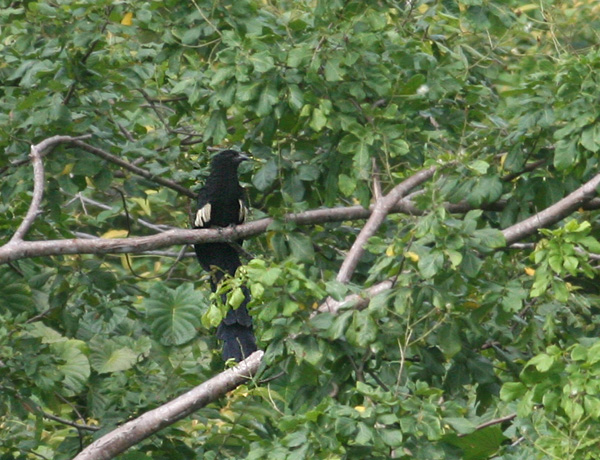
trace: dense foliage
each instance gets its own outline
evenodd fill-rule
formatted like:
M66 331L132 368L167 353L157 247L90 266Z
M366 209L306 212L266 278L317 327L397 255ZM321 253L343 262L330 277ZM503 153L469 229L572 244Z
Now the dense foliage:
M500 231L553 204L598 173L600 90L600 6L594 1L461 0L365 1L351 0L284 0L123 2L75 0L0 2L0 195L0 239L8 241L29 207L33 181L28 156L30 145L54 135L94 135L87 143L194 191L205 175L211 153L219 146L249 151L258 161L241 167L254 219L319 208L370 204L378 182L384 191L426 167L438 165L436 175L411 197L419 212L388 215L347 285L335 277L364 220L301 226L278 220L266 233L245 242L252 259L233 284L247 281L253 294L252 311L261 348L266 349L264 383L254 381L134 447L120 459L213 458L287 459L324 458L479 459L594 458L600 438L600 353L597 282L598 212L586 207L516 247L505 248ZM210 296L207 279L194 258L174 247L155 252L126 255L77 255L29 258L1 266L0 278L0 459L71 458L84 446L129 419L163 403L224 369L213 333L224 311ZM188 228L191 198L77 147L63 145L46 154L44 208L28 236L28 240L149 235L170 227ZM392 277L395 286L372 298L366 309L347 307L337 314L309 315L328 294L337 300Z

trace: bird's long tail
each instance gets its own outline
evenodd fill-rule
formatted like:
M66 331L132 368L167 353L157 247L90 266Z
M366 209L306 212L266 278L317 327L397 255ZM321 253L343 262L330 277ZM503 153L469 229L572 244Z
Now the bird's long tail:
M245 286L243 290L245 298L241 305L236 309L229 310L226 316L217 329L217 338L223 341L223 358L225 361L232 358L239 362L246 358L255 351L257 350L256 342L253 330L252 318L249 314L246 306L250 299L250 293Z
M247 310L247 305L251 298L249 290L243 286L244 299L238 308L229 310L226 316L222 321L217 330L217 338L223 341L223 357L225 361L232 358L239 362L257 350L256 341L253 331L252 319ZM241 264L237 250L226 243L195 244L196 254L204 269L211 273L211 288L214 293L219 283L226 274L234 276L237 269Z

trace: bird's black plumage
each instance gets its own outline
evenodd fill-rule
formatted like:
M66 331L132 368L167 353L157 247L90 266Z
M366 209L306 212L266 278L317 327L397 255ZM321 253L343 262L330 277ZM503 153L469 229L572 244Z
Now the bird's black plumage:
M224 227L244 223L247 210L244 197L244 192L238 181L237 170L240 163L248 159L244 154L231 150L224 150L212 158L210 174L203 188L198 193L197 208L193 224L194 228ZM223 341L223 356L225 360L232 358L239 362L257 350L251 318L246 307L250 299L249 290L243 287L244 300L238 308L229 311L217 330L217 338ZM219 243L201 243L194 246L197 257L203 268L210 273L211 288L214 292L225 275L233 276L241 264L238 252L235 247L225 242Z

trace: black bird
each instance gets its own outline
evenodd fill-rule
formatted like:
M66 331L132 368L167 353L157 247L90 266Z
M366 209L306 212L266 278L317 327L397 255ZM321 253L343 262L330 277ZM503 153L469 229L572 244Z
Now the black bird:
M250 158L234 150L224 150L213 157L209 176L204 186L198 193L197 208L193 224L194 228L224 227L241 224L245 221L247 210L243 190L238 181L237 170L240 163ZM243 286L244 300L238 308L229 310L217 330L217 338L223 341L223 360L233 358L239 362L257 350L251 318L246 307L250 297L248 289ZM241 264L237 248L226 242L217 243L200 243L194 245L196 255L203 269L209 272L212 292L216 291L219 283L225 275L234 276L237 269Z

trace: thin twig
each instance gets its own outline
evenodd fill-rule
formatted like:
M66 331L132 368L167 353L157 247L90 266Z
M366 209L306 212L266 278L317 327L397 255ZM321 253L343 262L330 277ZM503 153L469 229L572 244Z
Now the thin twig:
M140 176L176 191L191 198L195 198L196 194L190 190L180 185L173 181L159 177L147 170L134 165L102 149L90 145L81 141L77 141L72 143L93 154L122 167Z
M527 165L520 171L515 172L504 175L501 180L505 182L509 182L520 176L525 173L532 171L536 169L547 162L546 158L538 161L531 163Z
M83 208L86 203L87 204L106 210L113 211L113 207L85 196L79 191L65 206L71 204L75 200L79 200ZM146 227L156 232L163 232L167 230L177 228L172 226L164 225L157 225L145 220L141 218L135 218L135 221L142 226Z
M514 413L507 416L491 420L487 422L481 424L477 426L474 430L475 431L481 430L490 426L491 426L503 423L515 419L517 415L518 414ZM469 435L471 433L465 433L463 434L459 434L458 437L464 437Z
M57 422L66 425L76 428L79 430L92 431L99 431L101 428L97 426L87 425L78 424L69 420L59 417L44 411L42 411L43 417Z

